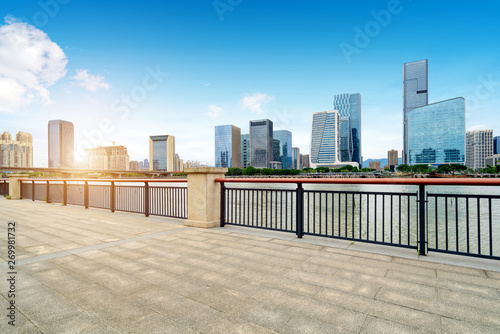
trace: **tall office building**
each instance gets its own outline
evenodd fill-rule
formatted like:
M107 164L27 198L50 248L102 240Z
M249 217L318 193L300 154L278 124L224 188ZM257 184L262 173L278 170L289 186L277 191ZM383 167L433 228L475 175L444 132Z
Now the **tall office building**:
M16 139L12 141L12 135L8 132L4 132L0 138L0 167L33 167L33 139L31 134L20 131L16 134Z
M241 160L242 168L247 168L250 164L250 138L249 134L245 134L241 135Z
M486 157L489 157L493 155L493 130L478 130L474 131L466 131L466 166L471 169L475 170L483 168L487 166L485 161Z
M184 162L182 158L181 160L179 156L176 152L174 160L174 171L178 171L182 172L184 169Z
M235 167L242 168L241 157L241 129L233 125L220 125L215 127L215 166L218 167L228 168Z
M156 136L149 136L149 170L162 171L166 171L168 172L175 171L175 137L171 135L160 135Z
M493 137L493 154L500 154L500 136L495 136L497 137Z
M465 163L465 102L464 98L456 98L439 102L412 109L407 115L408 135L408 162L410 165L419 164L450 164L454 163L461 164Z
M274 140L278 140L279 143L277 160L274 161L280 161L281 163L282 169L291 169L293 160L292 153L292 133L287 130L278 130L273 132L273 136Z
M300 158L300 168L298 169L301 169L310 167L310 156L311 155L307 154L302 155L301 153Z
M292 168L295 169L300 169L300 158L301 154L300 153L300 148L296 147L292 147Z
M48 168L74 168L74 128L73 123L61 120L51 120L48 124Z
M265 168L269 167L269 163L273 160L273 122L267 119L263 120L258 120L250 121L250 165L257 168Z
M130 166L129 160L129 156L127 150L124 146L111 146L107 147L102 147L92 148L86 149L86 168L93 170L129 170Z
M278 139L274 139L273 137L273 156L272 161L276 163L276 162L280 162L280 142ZM277 165L275 164L274 164L275 166Z
M398 151L393 149L389 151L388 152L388 166L394 166L399 164Z
M412 109L424 106L428 104L428 59L406 63L404 64L403 75L403 123L404 127L403 140L403 164L409 164L408 131L408 115Z
M328 111L318 112L312 113L311 140L310 164L313 169L319 166L327 166L337 164L339 163L340 141L340 113L336 110Z
M140 162L135 160L131 160L133 161L130 161L129 166L129 170L135 171L139 171L140 169Z
M338 160L343 161L352 161L357 162L360 166L362 163L361 136L361 95L358 93L354 94L340 94L334 96L333 104L333 108L339 112L340 116L340 155Z

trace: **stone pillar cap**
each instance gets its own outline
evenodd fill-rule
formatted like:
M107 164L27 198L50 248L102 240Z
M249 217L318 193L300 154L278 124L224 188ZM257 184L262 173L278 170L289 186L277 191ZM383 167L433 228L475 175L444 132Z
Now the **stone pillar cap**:
M183 171L187 174L225 174L228 170L228 168L205 167L204 167L196 167L192 168L187 168Z

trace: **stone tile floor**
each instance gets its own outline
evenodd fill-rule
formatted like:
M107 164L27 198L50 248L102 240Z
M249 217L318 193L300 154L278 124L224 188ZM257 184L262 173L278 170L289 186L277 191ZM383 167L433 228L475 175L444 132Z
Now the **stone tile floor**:
M17 201L0 198L0 287L0 333L406 333L500 333L500 262L435 254L419 258L415 251L310 237L301 240L290 234L230 226L208 230L184 227L182 220L125 213L24 200ZM16 327L8 325L7 225L8 221L16 221Z

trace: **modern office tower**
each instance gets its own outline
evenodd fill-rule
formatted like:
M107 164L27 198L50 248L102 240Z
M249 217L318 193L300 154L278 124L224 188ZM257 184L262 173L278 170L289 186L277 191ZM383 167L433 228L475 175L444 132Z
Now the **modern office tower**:
M329 111L317 112L312 114L311 141L310 165L313 169L319 166L328 166L340 163L339 162L340 134L340 113L336 110Z
M215 167L219 167L228 168L235 167L242 168L241 159L241 129L233 125L220 125L215 127Z
M410 165L419 164L465 164L465 99L460 97L415 108L408 112L407 118L408 132L408 155L407 160Z
M242 168L245 168L249 166L250 160L250 138L249 134L244 134L242 135L241 136L241 160Z
M300 169L300 158L301 154L300 153L300 148L296 147L292 147L292 168L295 169Z
M273 122L267 119L262 120L249 121L250 135L250 165L256 168L265 168L269 167L269 162L273 161Z
M175 137L171 135L159 135L155 136L149 136L149 170L161 171L165 171L170 172L175 170Z
M424 106L428 104L428 59L406 63L404 64L403 75L403 125L404 129L403 138L403 164L408 164L409 151L408 142L408 114L413 108Z
M149 161L148 159L144 159L143 166L144 169L149 170L149 165L150 167Z
M74 128L73 123L61 120L51 120L48 124L48 168L74 168Z
M278 139L274 139L273 137L273 157L272 161L275 162L281 161L280 160L280 142ZM276 165L275 163L274 165Z
M184 162L182 158L181 160L179 156L176 152L174 160L174 170L177 171L183 171L184 169Z
M19 131L16 136L16 140L12 140L12 135L8 132L4 132L0 138L0 167L33 167L33 140L31 134Z
M92 148L86 149L86 158L87 162L86 165L88 169L95 170L121 170L119 171L129 170L130 166L129 160L129 156L127 150L124 146L110 146L108 147L102 147Z
M301 169L310 167L310 156L311 155L307 154L302 155L301 153L300 158L300 168L298 169Z
M466 131L466 166L471 169L475 170L488 167L486 166L485 158L493 155L493 130L478 130L474 131Z
M131 161L130 160L129 166L129 170L135 171L139 171L140 169L140 162L135 160Z
M379 161L370 161L369 164L369 168L372 169L380 170L381 168L381 162Z
M485 158L485 165L488 166L492 166L492 167L500 165L500 154L495 154L491 156Z
M343 161L354 161L361 165L362 164L361 135L361 95L357 93L355 94L340 94L334 96L333 104L333 108L339 112L340 116L340 156L338 160Z
M287 130L278 130L273 132L273 138L279 142L278 153L277 159L273 159L276 161L281 161L281 169L291 169L293 160L292 155L292 133Z
M394 166L399 164L398 151L393 149L389 151L388 152L388 166Z
M495 155L498 154L500 154L500 136L495 136L497 137L493 137L493 150Z

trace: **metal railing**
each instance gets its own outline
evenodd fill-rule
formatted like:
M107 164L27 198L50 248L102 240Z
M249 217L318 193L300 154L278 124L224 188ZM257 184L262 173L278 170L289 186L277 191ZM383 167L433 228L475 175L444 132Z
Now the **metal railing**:
M5 196L9 194L9 186L8 179L6 179L0 178L0 196Z
M77 205L111 210L112 212L117 211L141 213L146 216L154 215L178 218L187 218L187 186L165 186L170 183L186 183L187 179L113 179L109 180L103 179L21 179L21 197L27 199ZM135 185L124 184L122 183L132 183Z
M443 193L441 186L462 186L466 189L476 189L469 186L484 186L480 189L493 189L485 186L500 186L500 180L463 178L443 179L382 178L374 179L312 179L294 178L272 179L222 178L215 180L221 183L221 226L228 224L283 231L295 233L300 238L304 235L310 235L374 243L417 249L421 255L426 255L428 251L442 252L496 259L500 259L500 194L479 193ZM303 188L307 185L375 185L408 186L401 191L376 191L325 189ZM255 183L252 187L238 188L238 184ZM295 189L285 188L291 184L295 184ZM228 188L228 183L237 184ZM427 192L429 185L433 191Z

